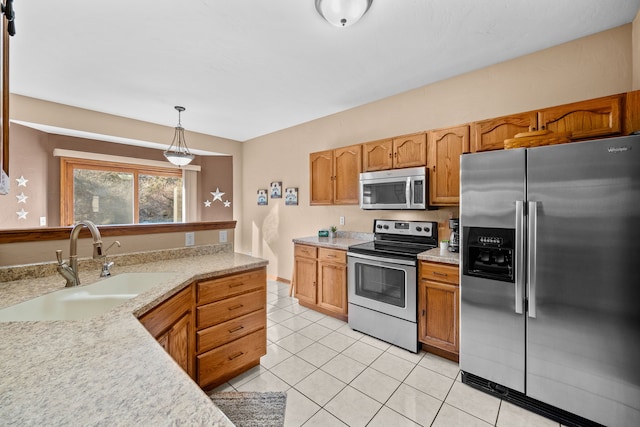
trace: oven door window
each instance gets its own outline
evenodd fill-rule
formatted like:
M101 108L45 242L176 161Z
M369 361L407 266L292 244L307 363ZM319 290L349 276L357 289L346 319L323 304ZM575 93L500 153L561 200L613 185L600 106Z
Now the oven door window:
M405 271L398 269L361 263L357 263L355 273L356 277L355 294L361 297L403 308L406 306L406 284L407 280Z

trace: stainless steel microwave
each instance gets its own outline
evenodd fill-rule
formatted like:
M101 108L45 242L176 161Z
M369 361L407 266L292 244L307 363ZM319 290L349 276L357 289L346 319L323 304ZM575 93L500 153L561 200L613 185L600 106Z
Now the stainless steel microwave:
M427 199L428 177L426 167L419 167L360 173L360 208L371 210L424 210L429 208Z

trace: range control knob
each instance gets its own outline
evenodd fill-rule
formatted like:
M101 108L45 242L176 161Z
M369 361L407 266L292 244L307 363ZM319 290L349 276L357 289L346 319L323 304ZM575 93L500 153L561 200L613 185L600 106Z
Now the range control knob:
M387 229L388 231L389 227L388 225L384 225L383 227L386 231Z
M419 232L423 231L422 230L422 227L418 226L417 228L416 226L416 231Z
M375 227L378 229L382 229L382 225L379 224Z
M427 234L428 233L430 232L430 228L429 227L425 227L424 230Z

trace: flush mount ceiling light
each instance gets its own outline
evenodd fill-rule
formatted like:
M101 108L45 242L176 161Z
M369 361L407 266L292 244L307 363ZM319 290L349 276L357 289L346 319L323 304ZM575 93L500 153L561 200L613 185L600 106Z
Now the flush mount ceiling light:
M183 166L189 164L195 157L189 150L186 144L184 133L184 129L181 124L181 112L185 111L185 107L180 106L173 107L178 111L179 115L178 123L175 129L174 137L172 142L168 149L164 151L164 155L168 161L177 166Z
M326 21L335 26L340 27L345 27L355 24L365 14L371 5L373 0L315 0L315 6L318 12Z

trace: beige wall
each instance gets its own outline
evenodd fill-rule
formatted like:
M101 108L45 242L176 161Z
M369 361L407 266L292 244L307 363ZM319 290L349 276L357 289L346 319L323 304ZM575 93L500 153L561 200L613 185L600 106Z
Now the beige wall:
M169 145L174 132L173 127L144 122L27 97L13 94L10 100L10 118L16 120L88 132L159 143ZM230 180L221 178L222 169L208 170L203 174L200 188L201 194L216 190L211 186L219 186L221 190L226 192L225 197L240 194L242 181L242 144L236 141L193 132L186 130L185 136L190 148L226 154L232 157L232 165L224 165L224 169L233 173L233 184ZM238 221L237 227L241 227L242 198L236 197L231 200L232 218ZM216 160L204 157L198 159L204 170ZM103 143L121 152L130 148L114 143ZM203 210L202 220L211 220L211 211ZM19 172L11 165L12 176ZM158 159L162 159L160 150L156 150ZM16 144L12 140L12 151ZM10 158L13 165L14 157ZM226 186L232 186L228 191Z
M338 224L341 214L347 218L343 230L370 231L373 218L423 219L443 222L451 216L457 216L456 208L424 212L382 211L362 211L355 206L309 207L309 153L418 131L450 126L472 121L628 91L632 89L632 24L624 26L420 88L395 96L255 139L244 143L242 196L244 204L240 242L236 249L269 259L268 274L290 279L293 265L293 238L314 235L318 229ZM273 180L283 181L283 187L299 187L299 207L285 206L283 200L269 200L269 206L256 206L256 189L265 187Z

